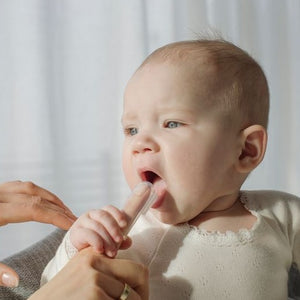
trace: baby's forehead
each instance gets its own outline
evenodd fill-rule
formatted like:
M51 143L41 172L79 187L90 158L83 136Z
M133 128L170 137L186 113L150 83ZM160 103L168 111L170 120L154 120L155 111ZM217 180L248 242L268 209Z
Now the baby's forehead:
M200 85L205 84L212 88L216 88L217 82L222 81L226 71L226 67L224 63L220 63L220 59L218 59L218 55L200 47L198 45L180 44L173 47L167 45L161 50L159 49L149 56L140 67L137 72L140 70L150 70L156 66L160 66L174 69L174 71L182 75L182 80L186 79L194 81ZM230 74L226 74L227 79Z
M207 51L192 47L184 44L174 48L166 46L165 49L160 52L155 52L147 58L134 74L130 80L125 90L125 96L129 85L131 85L130 89L135 91L137 85L144 85L147 80L150 80L156 82L161 81L162 77L166 86L174 86L179 85L185 88L185 93L191 93L198 94L199 96L208 94L211 95L219 88L220 82L224 82L222 78L224 75L214 56ZM164 78L161 74L161 72L167 75Z
M194 66L200 66L203 68L213 69L217 68L219 59L218 54L212 46L206 47L199 42L193 41L188 41L184 42L180 42L171 44L158 49L148 56L145 60L141 67L150 63L169 63L175 65L179 67Z
M205 72L209 75L214 76L227 76L234 75L235 71L240 68L252 63L253 59L248 56L242 49L230 43L220 40L200 40L198 41L186 41L173 43L162 47L156 50L145 59L140 68L150 63L167 63L175 65L179 67L187 68L191 68L192 71L198 71L200 74Z
M161 62L153 61L145 65L137 71L125 89L124 100L124 105L128 108L127 103L133 103L132 99L139 99L139 102L149 98L149 102L159 98L159 105L161 106L170 105L169 98L176 99L176 103L175 107L179 109L185 109L189 108L196 109L208 109L216 106L216 100L212 101L214 97L215 93L218 88L216 81L215 70L211 70L208 65L199 63L196 64L190 60L183 64L166 61ZM169 107L166 106L166 111L174 107L175 102Z

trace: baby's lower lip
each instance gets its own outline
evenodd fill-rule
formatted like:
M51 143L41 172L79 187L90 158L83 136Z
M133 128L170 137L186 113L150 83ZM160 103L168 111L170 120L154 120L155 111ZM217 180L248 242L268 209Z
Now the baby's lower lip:
M164 200L164 195L160 195L151 207L151 208L155 209L160 207L162 204Z

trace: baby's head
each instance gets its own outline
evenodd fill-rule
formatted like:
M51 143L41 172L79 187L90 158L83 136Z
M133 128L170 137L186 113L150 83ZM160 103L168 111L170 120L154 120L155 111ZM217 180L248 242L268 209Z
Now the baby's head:
M240 187L248 175L261 161L265 152L267 136L265 129L268 123L269 95L267 81L261 68L247 53L230 43L220 40L200 40L174 43L160 48L152 53L137 70L129 82L125 92L123 122L125 133L123 157L123 165L126 178L131 188L142 180L152 181L161 197L154 207L154 212L161 221L174 224L190 220L205 210L222 210L231 205L238 195Z
M268 85L264 73L258 63L243 50L232 44L223 40L197 40L195 41L185 41L170 44L158 49L148 56L138 70L140 70L152 64L169 64L175 66L183 72L189 73L189 79L193 79L193 92L198 94L199 98L195 100L219 110L224 116L224 122L227 117L230 125L233 125L233 121L238 121L244 127L253 124L260 124L266 128L268 123L269 103L269 96Z

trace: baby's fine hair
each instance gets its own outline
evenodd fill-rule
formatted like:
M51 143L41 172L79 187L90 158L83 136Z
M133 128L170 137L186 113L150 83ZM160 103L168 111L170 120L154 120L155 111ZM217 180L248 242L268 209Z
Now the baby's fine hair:
M235 123L233 119L235 116L238 123L245 128L251 125L258 124L267 128L269 111L269 90L267 80L261 67L247 52L227 41L219 38L217 39L202 39L178 42L166 45L156 50L146 58L139 69L148 63L157 62L168 62L174 64L179 64L191 63L202 71L203 65L207 69L208 75L213 82L213 87L210 92L211 96L209 101L213 101L231 121Z

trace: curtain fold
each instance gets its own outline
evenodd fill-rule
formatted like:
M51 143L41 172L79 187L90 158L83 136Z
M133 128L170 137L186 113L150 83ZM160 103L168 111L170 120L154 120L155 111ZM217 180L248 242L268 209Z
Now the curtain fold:
M145 57L156 48L173 41L196 38L204 32L217 31L250 53L262 66L268 78L271 95L271 107L269 129L269 144L264 162L253 173L244 185L245 189L279 189L300 195L300 144L298 134L300 127L299 115L300 41L298 35L300 24L300 5L298 0L231 0L227 1L209 0L150 0L111 1L107 0L26 0L0 0L0 181L17 180L30 180L54 192L77 214L110 203L119 206L123 204L129 192L122 173L121 164L122 132L120 123L123 91L128 79ZM30 223L5 226L0 229L0 251L0 258L25 247L53 230L53 226Z

